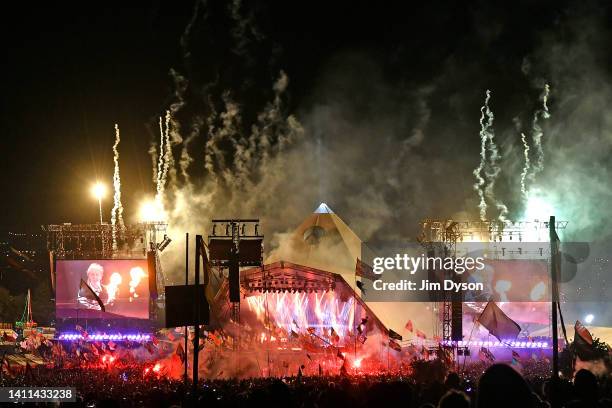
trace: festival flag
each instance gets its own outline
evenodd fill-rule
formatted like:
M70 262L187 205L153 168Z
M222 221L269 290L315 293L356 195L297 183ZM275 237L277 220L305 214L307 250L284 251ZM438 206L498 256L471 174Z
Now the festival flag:
M377 275L373 272L373 268L369 265L363 262L358 258L357 257L355 271L355 275L373 281L377 279Z
M88 284L81 278L80 283L80 291L78 292L85 293L84 297L88 299L92 299L96 301L100 307L101 312L105 312L105 307L101 299Z
M363 282L359 281L356 281L356 286L360 289L363 294L366 294L366 290L364 286Z
M479 352L479 358L484 361L494 362L495 361L495 357L494 356L490 350L482 346Z
M364 317L366 318L362 318L361 323L358 325L357 330L359 334L361 334L365 332L367 328L368 318L368 316Z
M159 344L159 339L155 336L153 334L152 339L152 341L155 346L158 346Z
M186 355L183 347L181 343L179 343L176 349L175 353L179 358L182 363L186 362L185 361Z
M391 339L389 339L389 347L394 350L400 352L401 352L401 348L400 344L399 344L395 341Z
M83 338L84 339L88 338L88 333L83 327L79 325L75 325L75 329L80 332L80 333Z
M517 368L518 369L522 369L522 366L520 362L520 356L517 352L513 350L512 353L512 360L511 365Z
M413 322L410 320L409 319L405 326L406 330L407 330L412 333L414 329Z
M336 333L333 327L332 327L330 331L330 338L333 344L337 344L340 340L340 336Z
M452 349L443 347L441 343L438 344L437 356L443 361L446 366L448 366L452 363L453 359L453 354Z
M168 340L173 341L177 338L176 337L173 332L174 331L169 331L167 334L167 336Z
M427 338L426 334L423 332L417 329L416 330L416 337L423 339L423 340Z
M346 366L347 361L345 359L340 369L340 375L343 376L347 376L348 374L348 372Z
M593 343L593 339L591 334L587 328L582 325L580 321L576 321L575 326L575 332L573 344L575 352L581 360L589 360L595 357Z
M580 321L577 320L575 324L575 341L580 340L584 342L589 345L593 345L593 339L591 334L587 328L582 325Z
M396 332L391 329L388 330L388 335L390 339L401 341L402 340L402 336Z
M495 336L498 340L503 341L507 339L516 339L521 330L520 326L506 315L493 301L489 301L478 319L481 325L487 329L491 334Z

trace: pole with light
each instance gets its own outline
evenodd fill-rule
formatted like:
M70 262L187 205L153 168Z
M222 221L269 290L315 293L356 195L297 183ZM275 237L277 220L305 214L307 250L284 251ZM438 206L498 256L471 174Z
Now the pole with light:
M102 199L106 194L106 189L105 185L99 182L97 182L92 186L91 190L92 196L97 199L99 204L99 208L100 224L104 223L103 222L102 209Z

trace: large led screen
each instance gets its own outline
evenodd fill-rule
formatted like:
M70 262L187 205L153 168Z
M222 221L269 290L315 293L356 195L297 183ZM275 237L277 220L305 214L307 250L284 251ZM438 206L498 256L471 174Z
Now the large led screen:
M149 301L148 268L146 259L138 260L61 260L56 263L56 317L61 318L98 318L105 319L130 318L149 319Z

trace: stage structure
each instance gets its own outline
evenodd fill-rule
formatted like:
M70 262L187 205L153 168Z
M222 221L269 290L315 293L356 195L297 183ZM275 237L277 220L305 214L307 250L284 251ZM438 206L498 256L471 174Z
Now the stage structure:
M224 272L227 271L227 280L229 287L228 299L232 310L230 319L238 325L240 321L240 267L263 267L263 236L260 232L259 219L213 219L211 233L208 238L208 245L211 265L216 271L216 276L224 276Z
M156 327L157 311L164 306L164 292L165 280L159 256L172 240L166 235L167 222L146 222L120 227L106 223L86 224L65 223L42 226L47 235L47 247L50 257L51 284L56 304L56 317L59 328L67 335L73 335L75 324L81 326L89 325L94 332L107 327L106 335L111 335L112 331L122 330L120 337L125 337L127 330L148 330ZM113 247L113 233L117 244Z
M521 243L548 242L549 222L536 220L532 221L505 222L495 221L462 221L434 219L426 219L420 222L421 232L417 239L427 251L429 256L458 257L458 244L476 242L489 243L493 246L505 242ZM456 344L463 340L462 332L463 300L460 293L453 296L443 291L440 298L432 299L438 303L440 326L435 328L434 335L440 337L447 344ZM540 249L538 253L531 254L525 251L520 254L527 259L545 259L549 253ZM555 225L557 230L562 230L566 228L568 221L557 221ZM458 279L458 275L449 270L445 272L445 279ZM504 256L503 247L495 256L499 258ZM477 311L478 306L474 306ZM427 271L433 273L436 271Z
M213 378L220 372L251 376L295 375L303 364L302 371L305 375L317 375L320 366L324 372L336 373L344 363L352 370L377 371L390 369L389 364L396 368L401 354L400 350L391 350L385 345L388 338L388 330L376 315L346 281L343 275L285 261L278 261L263 266L245 269L240 271L240 319L232 317L236 310L229 300L230 279L224 279L211 304L211 326L207 329L223 334L233 355L221 348L209 360L219 360L218 355L225 355L225 363L208 372Z

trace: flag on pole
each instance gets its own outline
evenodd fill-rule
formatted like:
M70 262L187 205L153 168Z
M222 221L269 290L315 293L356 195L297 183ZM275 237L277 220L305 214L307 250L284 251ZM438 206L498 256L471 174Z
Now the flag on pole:
M426 334L417 329L415 335L416 333L416 337L423 339L423 340L427 338Z
M394 350L400 352L401 352L401 348L400 344L399 344L395 341L391 339L389 339L389 347Z
M513 350L512 353L512 360L511 365L520 370L522 369L522 366L520 362L520 356L517 352Z
M592 336L589 331L581 322L577 320L575 324L575 341L577 340L582 341L588 345L592 345L593 344L593 340Z
M332 327L330 331L330 337L331 341L333 344L337 344L340 340L340 337L336 332L333 327Z
M494 356L489 349L486 348L482 346L479 352L479 359L483 361L487 361L491 363L495 361L495 357Z
M576 321L575 326L575 333L574 337L573 346L575 352L581 360L589 360L595 357L595 354L593 344L593 339L591 334L586 327L584 327L580 321Z
M402 340L402 336L396 332L391 329L389 329L388 334L389 338L394 340L398 340L400 341Z
M377 276L376 275L373 271L373 268L369 265L363 262L358 258L357 257L355 271L355 275L372 281L376 280Z
M175 353L179 358L182 363L184 364L186 355L185 354L184 349L181 343L179 343L176 349Z
M413 324L411 320L407 320L409 321L406 323L405 327L408 331L412 333L414 329Z
M492 301L489 301L477 321L501 342L507 339L516 339L521 329L519 325L511 319Z

